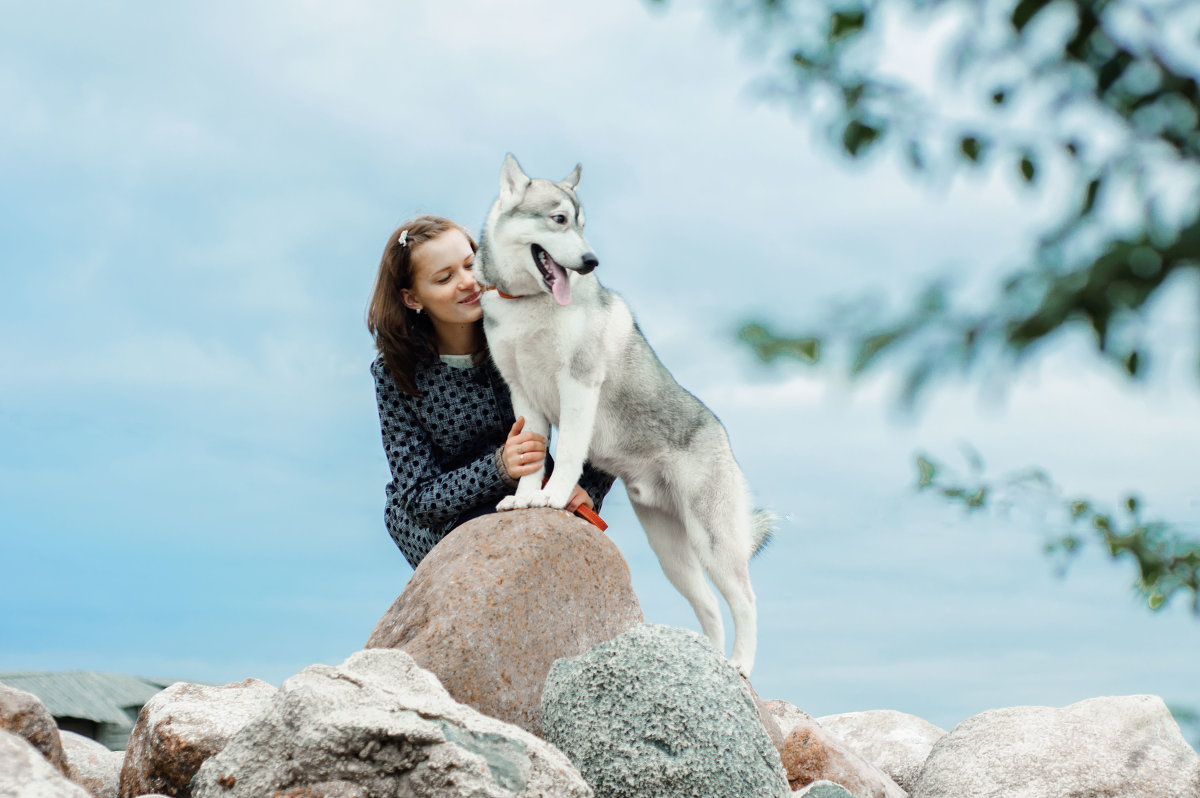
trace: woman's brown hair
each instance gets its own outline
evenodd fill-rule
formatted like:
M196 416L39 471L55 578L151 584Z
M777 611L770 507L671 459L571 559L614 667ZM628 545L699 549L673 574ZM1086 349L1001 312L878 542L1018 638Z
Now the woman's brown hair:
M400 291L412 288L413 268L413 253L418 247L450 230L459 230L467 237L473 252L477 250L477 244L468 231L448 218L423 214L402 224L390 235L382 256L378 273L367 310L366 322L388 373L401 391L415 396L420 394L415 383L416 368L420 364L433 362L436 358L436 334L427 315L418 314L404 304Z

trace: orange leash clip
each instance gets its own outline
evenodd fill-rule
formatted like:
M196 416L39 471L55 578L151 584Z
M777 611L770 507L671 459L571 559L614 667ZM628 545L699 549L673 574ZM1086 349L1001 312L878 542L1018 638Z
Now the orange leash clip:
M606 530L608 527L607 523L593 510L586 505L580 505L575 511L575 515L591 523L602 531Z

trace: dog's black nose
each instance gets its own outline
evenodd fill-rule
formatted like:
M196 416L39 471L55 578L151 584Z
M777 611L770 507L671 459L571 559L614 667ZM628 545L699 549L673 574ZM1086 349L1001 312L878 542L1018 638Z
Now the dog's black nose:
M599 264L599 260L594 254L589 252L582 257L582 266L579 270L580 273L587 274L594 270Z

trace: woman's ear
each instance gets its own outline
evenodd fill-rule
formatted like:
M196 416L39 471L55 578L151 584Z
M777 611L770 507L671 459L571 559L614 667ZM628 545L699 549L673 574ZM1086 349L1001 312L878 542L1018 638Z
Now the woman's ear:
M422 308L421 304L411 293L408 289L401 289L401 298L406 307L419 312Z

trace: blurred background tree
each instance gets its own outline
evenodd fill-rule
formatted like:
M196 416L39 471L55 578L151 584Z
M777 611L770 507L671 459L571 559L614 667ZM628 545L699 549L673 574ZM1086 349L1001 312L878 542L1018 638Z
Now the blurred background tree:
M1004 371L1035 355L1048 342L1073 330L1086 330L1095 352L1131 380L1143 380L1155 355L1139 321L1162 289L1200 270L1200 1L1180 0L719 0L715 11L776 62L771 94L797 106L848 159L898 157L918 180L938 181L959 171L1009 170L1031 191L1066 191L1067 201L1030 244L1027 260L1005 276L982 307L969 305L940 282L926 284L911 307L888 316L866 299L842 303L835 316L806 330L781 330L763 320L744 325L739 336L763 360L825 364L857 378L888 365L904 374L900 402L910 408L931 385L951 374L974 379ZM1113 557L1128 557L1137 563L1136 587L1155 610L1182 593L1200 613L1200 543L1183 537L1168 523L1143 519L1138 499L1130 495L1114 514L1083 498L1061 498L1073 526L1046 546L1063 564L1091 539ZM976 460L966 476L957 476L925 454L917 457L919 489L935 491L975 512L1027 487L1054 490L1050 477L1037 469L989 480ZM923 87L885 64L897 31L939 31L934 39L946 68L946 86Z

